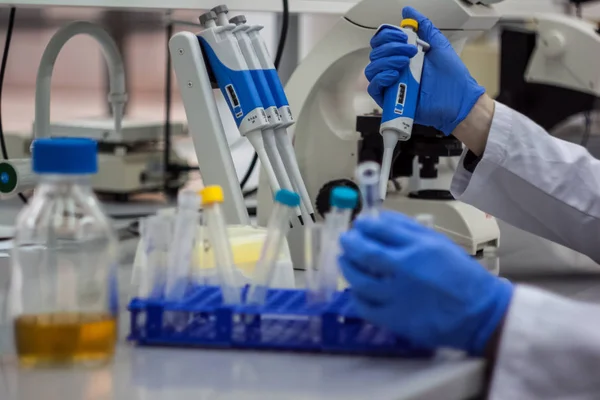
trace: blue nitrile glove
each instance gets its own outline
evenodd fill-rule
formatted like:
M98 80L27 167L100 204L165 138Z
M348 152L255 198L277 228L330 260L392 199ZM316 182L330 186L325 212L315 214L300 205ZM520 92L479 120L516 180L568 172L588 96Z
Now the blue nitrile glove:
M448 238L419 224L410 218L398 213L385 211L378 218L360 217L355 222L353 228L341 237L342 254L339 259L341 269L351 288L352 298L359 314L368 321L387 328L413 344L427 349L450 348L466 351L477 356L482 355L488 341L505 316L513 294L513 285L491 274Z
M485 93L485 89L476 82L445 36L433 25L431 21L410 6L403 9L403 17L417 20L419 24L418 36L431 46L425 57L418 104L415 120L417 124L433 127L447 135L451 134L455 129L468 115L480 97ZM371 62L366 69L365 74L370 83L368 91L381 108L383 104L384 91L398 81L400 71L407 67L406 59L416 54L416 47L407 44L407 37L399 28L383 28L371 41L372 52L370 56Z

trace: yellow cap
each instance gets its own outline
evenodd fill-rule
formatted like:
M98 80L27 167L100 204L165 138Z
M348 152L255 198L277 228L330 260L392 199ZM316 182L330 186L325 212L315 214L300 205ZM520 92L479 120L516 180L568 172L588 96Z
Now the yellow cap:
M219 186L209 186L200 191L202 199L202 205L212 204L217 203L223 203L224 199L222 188Z
M415 29L413 30L418 31L419 25L417 21L413 19L403 19L401 23L401 28L405 28L409 27Z

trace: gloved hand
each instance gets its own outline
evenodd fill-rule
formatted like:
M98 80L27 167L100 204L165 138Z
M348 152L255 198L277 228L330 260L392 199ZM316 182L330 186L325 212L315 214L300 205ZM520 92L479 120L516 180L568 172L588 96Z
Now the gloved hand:
M447 135L451 134L455 129L468 115L480 97L485 93L485 89L477 84L466 67L443 34L434 26L430 20L411 7L406 7L403 11L403 17L417 20L419 24L418 36L431 46L425 57L418 104L415 119L416 124L433 127ZM416 54L416 47L407 44L407 37L400 29L384 28L371 40L372 51L370 56L371 62L364 72L370 83L368 92L382 108L384 91L398 81L400 73L409 64L405 61Z
M509 282L493 276L448 238L399 213L383 212L378 218L359 217L351 229L341 237L342 254L339 259L340 267L351 288L352 298L359 314L368 321L387 328L415 345L430 349L445 347L466 351L477 356L482 355L490 338L504 318L513 294L513 287Z

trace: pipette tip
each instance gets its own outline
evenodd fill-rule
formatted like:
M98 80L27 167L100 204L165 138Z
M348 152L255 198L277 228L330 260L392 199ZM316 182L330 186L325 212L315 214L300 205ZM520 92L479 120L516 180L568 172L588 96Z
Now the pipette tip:
M312 221L316 223L316 218L314 213L311 213L310 216L312 220Z
M304 222L302 216L298 216L299 222L300 220L301 225L304 225Z

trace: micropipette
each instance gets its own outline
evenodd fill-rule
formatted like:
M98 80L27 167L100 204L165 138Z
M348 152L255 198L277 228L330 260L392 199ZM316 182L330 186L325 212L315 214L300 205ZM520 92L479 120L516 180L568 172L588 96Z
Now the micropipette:
M275 129L275 136L280 154L291 180L294 190L301 195L302 201L302 207L310 214L313 221L315 220L314 211L309 193L302 177L291 139L286 129L295 123L283 85L275 67L264 40L260 32L264 26L256 25L250 27L246 27L246 31L251 40L257 56L263 70L280 115L282 122L281 126Z
M266 239L263 246L259 260L256 264L253 281L248 293L246 302L249 304L261 305L265 303L267 291L271 284L278 259L285 239L290 228L289 221L290 215L293 211L300 203L300 196L293 192L286 190L280 190L275 196L275 205L268 222Z
M217 26L217 16L212 10L200 16L200 22L204 28L198 35L200 42L220 88L239 129L240 134L249 140L260 160L262 166L267 175L271 188L275 192L281 188L278 181L266 151L262 135L262 130L269 126L269 122L249 69L237 41L232 32L236 25Z
M378 216L379 207L381 202L381 200L379 189L380 179L380 166L375 162L366 162L358 165L356 172L356 178L359 184L362 200L362 214L372 217Z
M393 161L394 151L398 141L408 141L412 134L413 125L419 96L420 84L424 61L425 51L429 49L429 44L419 39L417 33L419 25L417 21L412 19L404 19L401 23L401 29L408 37L407 43L417 46L418 53L410 61L410 66L401 72L399 80L392 86L385 91L382 118L380 132L383 138L384 150L381 172L380 189L380 198L385 201L387 193L387 186ZM385 24L380 26L377 32L387 28L398 29L394 26Z
M330 201L331 207L330 211L326 216L324 230L322 236L321 254L319 262L318 296L318 300L326 302L331 300L333 295L337 291L338 277L338 263L337 258L340 253L339 236L348 229L352 217L352 213L358 202L358 193L353 189L346 187L337 187L332 190Z
M258 59L250 39L246 31L247 27L245 26L246 18L242 15L231 19L231 23L236 25L232 32L238 43L249 69L268 119L269 125L261 130L266 152L274 171L279 184L281 188L292 191L293 187L283 162L277 146L274 129L279 127L282 123L281 118L270 89L264 72ZM224 5L220 5L211 9L217 16L217 24L224 27L230 23L227 19L228 8ZM304 220L308 220L310 216L307 212L303 215L301 208L297 206L296 214L302 224Z
M199 217L200 196L196 193L192 191L181 191L178 197L178 207L175 222L173 240L169 252L169 266L167 275L166 290L166 298L170 300L181 300L185 296L190 279L190 271L192 263L192 257L196 240L196 234Z
M209 241L212 246L216 265L217 272L222 292L224 304L240 304L240 290L236 281L234 261L225 220L221 206L224 200L223 196L223 192L220 186L210 186L203 189L201 193L204 216L206 222L207 234Z

